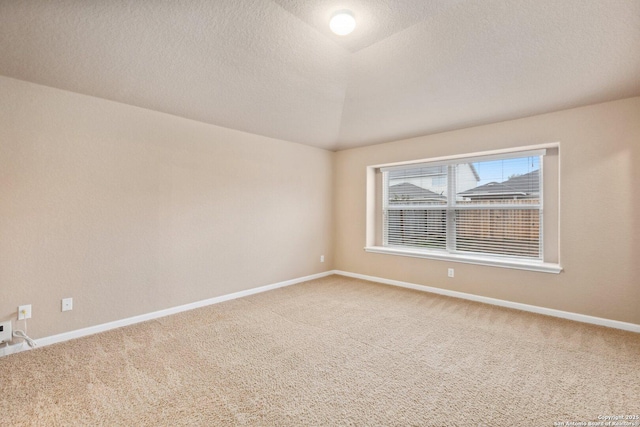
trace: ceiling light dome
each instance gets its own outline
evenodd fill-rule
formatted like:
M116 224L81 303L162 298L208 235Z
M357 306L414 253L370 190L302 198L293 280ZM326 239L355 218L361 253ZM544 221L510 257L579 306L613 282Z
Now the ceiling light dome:
M342 35L346 35L351 33L354 29L356 25L355 18L352 12L348 10L341 10L334 13L330 21L329 25L331 29L335 34Z

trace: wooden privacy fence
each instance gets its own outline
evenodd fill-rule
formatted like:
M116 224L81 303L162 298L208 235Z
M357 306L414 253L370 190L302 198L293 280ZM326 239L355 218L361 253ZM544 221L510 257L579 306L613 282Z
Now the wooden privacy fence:
M455 250L460 251L486 253L533 258L538 258L540 254L540 213L537 206L530 208L487 208L486 205L538 205L538 199L498 200L466 201L458 202L457 206L466 206L472 209L455 209ZM446 210L426 210L414 209L390 210L387 232L388 244L395 245L421 247L444 248L446 239ZM483 208L475 209L471 208L481 204Z

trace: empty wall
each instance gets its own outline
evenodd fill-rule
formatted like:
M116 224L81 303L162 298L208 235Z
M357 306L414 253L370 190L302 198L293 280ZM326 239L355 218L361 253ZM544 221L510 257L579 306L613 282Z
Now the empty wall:
M430 286L616 320L640 324L640 141L640 97L628 99L516 120L338 152L336 156L335 213L335 267L340 270ZM560 275L370 253L365 253L365 226L366 166L373 165L530 145L560 141L561 182L560 187L560 261L564 271ZM455 267L455 279L447 278L447 267Z
M29 323L29 335L38 338L325 271L331 268L640 324L640 196L640 97L500 123L334 153L228 129L0 76L0 321L14 318L19 304L33 304L33 318ZM558 141L561 145L560 256L564 272L558 275L378 254L365 253L365 171L371 165ZM74 297L74 311L61 313L60 299ZM446 278L447 266L456 268L456 278ZM328 258L324 264L318 261L322 253Z
M38 338L325 271L332 269L332 152L227 129L104 100L6 78L0 76L0 321L15 318L19 304L33 304L33 319L29 321L29 335ZM60 299L74 297L74 310L61 313ZM318 262L321 254L328 256L325 263Z

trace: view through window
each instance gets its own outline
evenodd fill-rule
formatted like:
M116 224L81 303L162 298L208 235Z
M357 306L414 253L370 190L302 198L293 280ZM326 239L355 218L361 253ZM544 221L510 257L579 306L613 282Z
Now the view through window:
M428 163L382 168L383 188L383 246L487 256L510 257L538 260L543 260L542 231L542 179L541 168L544 150L532 152L507 154L498 156L471 158L439 163Z

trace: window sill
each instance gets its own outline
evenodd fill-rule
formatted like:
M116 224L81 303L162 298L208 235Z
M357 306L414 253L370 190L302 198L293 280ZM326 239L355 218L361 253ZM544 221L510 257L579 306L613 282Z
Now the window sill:
M413 257L423 258L464 263L506 268L516 269L540 272L558 274L562 271L562 267L558 264L535 261L528 261L505 259L492 258L477 256L444 253L442 254L414 249L394 248L378 246L373 246L364 248L366 252L384 254Z

